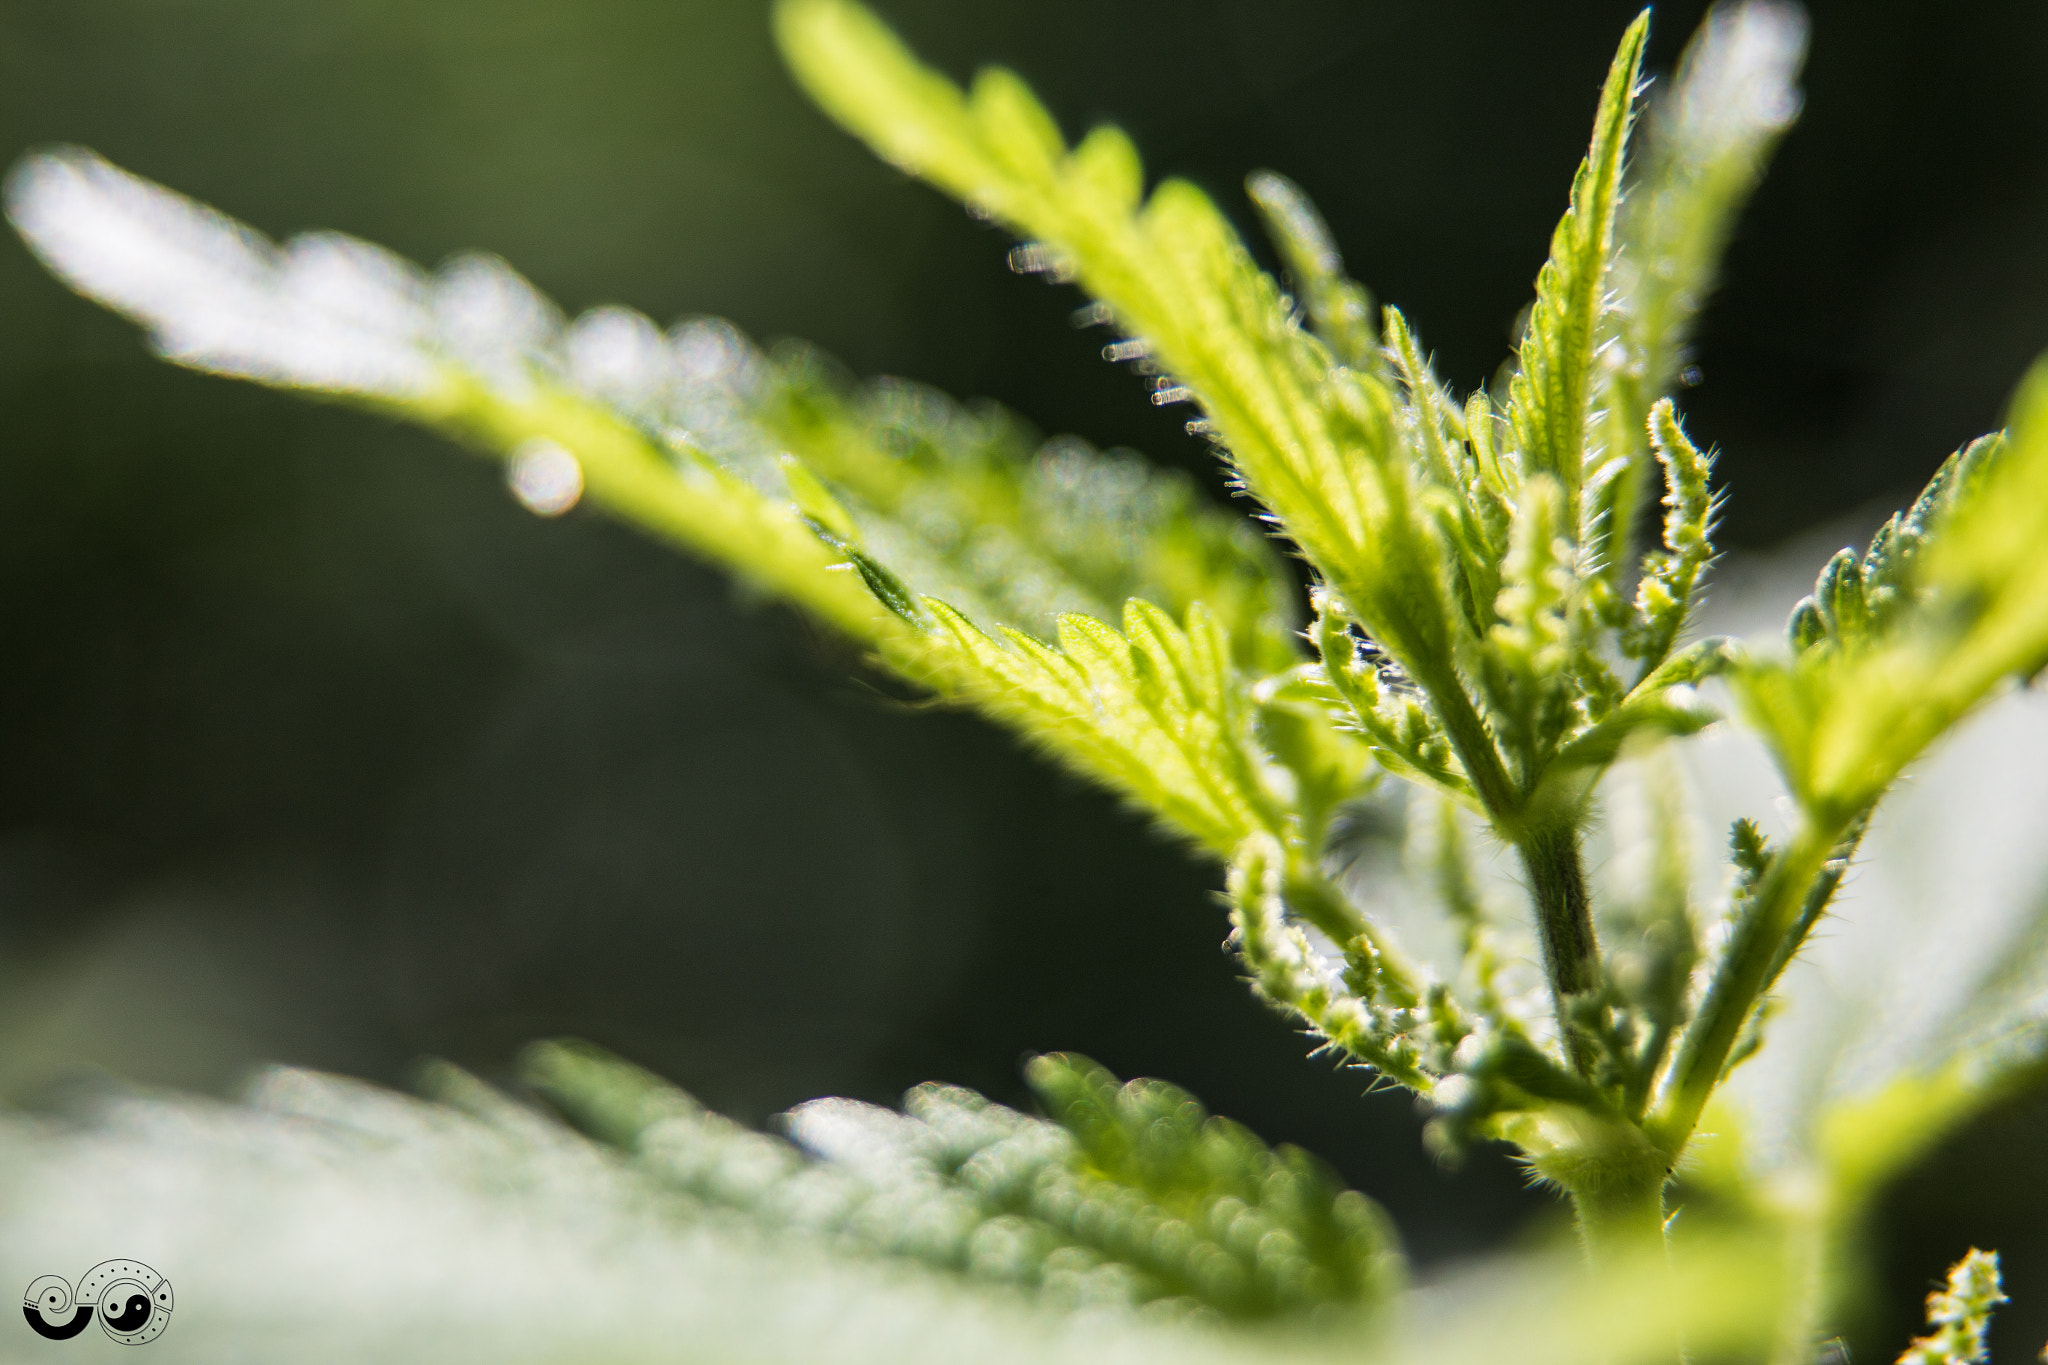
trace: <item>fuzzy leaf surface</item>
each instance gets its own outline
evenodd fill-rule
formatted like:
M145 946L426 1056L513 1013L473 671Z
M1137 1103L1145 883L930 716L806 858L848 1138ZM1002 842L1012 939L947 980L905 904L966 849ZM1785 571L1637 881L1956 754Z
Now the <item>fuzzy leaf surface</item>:
M548 1045L530 1051L527 1070L551 1100L594 1135L623 1149L653 1178L717 1206L741 1211L767 1227L811 1233L852 1249L902 1256L981 1281L1017 1286L1062 1303L1161 1307L1243 1320L1298 1314L1320 1306L1361 1310L1383 1303L1403 1282L1402 1258L1383 1213L1296 1148L1270 1149L1242 1127L1208 1115L1187 1094L1156 1080L1121 1083L1085 1058L1035 1058L1026 1073L1050 1120L1029 1117L957 1087L929 1084L908 1092L900 1113L845 1099L814 1100L785 1116L791 1143L751 1132L703 1110L683 1092L590 1049Z
M1569 208L1553 234L1550 254L1538 276L1536 297L1519 353L1519 367L1510 384L1508 417L1529 470L1554 478L1564 492L1566 508L1576 524L1580 490L1587 475L1589 418L1596 374L1596 356L1613 247L1622 168L1649 18L1646 11L1627 30L1602 87L1590 150L1574 177Z
M334 234L310 234L278 247L243 225L77 150L30 159L9 180L8 213L34 249L72 286L143 323L159 353L180 364L353 403L434 428L508 460L516 492L525 459L568 460L589 500L819 616L910 680L978 707L1223 856L1250 830L1282 827L1253 739L1239 672L1290 661L1288 588L1268 547L1233 518L1203 507L1187 483L1070 441L1042 445L1014 419L993 409L970 413L928 391L890 382L859 391L806 352L766 359L725 323L695 319L666 334L630 309L601 308L571 323L499 260L469 255L430 275L376 247ZM1089 613L1145 620L1142 640L1126 641ZM1180 683L1140 695L1140 672L1153 661Z

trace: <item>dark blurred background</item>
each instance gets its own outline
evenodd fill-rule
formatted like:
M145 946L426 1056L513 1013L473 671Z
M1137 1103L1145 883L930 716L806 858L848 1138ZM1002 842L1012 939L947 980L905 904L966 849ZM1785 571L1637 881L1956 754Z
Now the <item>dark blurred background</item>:
M1167 1076L1264 1132L1317 1150L1390 1205L1422 1256L1466 1254L1530 1232L1550 1216L1508 1163L1482 1154L1450 1174L1422 1154L1410 1105L1303 1055L1304 1041L1250 1001L1223 952L1213 873L970 718L903 708L848 675L844 652L779 611L739 600L723 580L586 513L544 524L518 510L491 469L404 429L155 364L129 327L63 292L8 238L0 246L0 1095L21 1099L80 1065L148 1082L226 1091L252 1062L275 1058L400 1082L424 1053L500 1075L520 1042L568 1032L614 1047L750 1121L822 1092L884 1100L930 1076L1020 1099L1015 1064L1029 1050L1082 1049L1122 1073ZM679 0L0 0L0 153L75 141L276 233L335 226L428 262L465 247L498 250L569 309L625 300L656 316L722 313L758 337L807 336L864 373L897 373L1009 404L1038 424L1206 471L1207 455L1065 321L1077 298L1004 269L1002 238L877 163L805 105L778 69L761 4ZM1722 448L1729 544L1755 548L1917 485L1953 445L1997 423L2004 395L2048 337L2048 9L2029 0L1830 0L1817 5L1807 107L1744 226L1701 342L1692 424ZM1132 130L1154 169L1190 174L1235 207L1248 169L1280 168L1317 196L1358 274L1411 315L1461 388L1499 364L1585 141L1595 87L1632 6L1587 0L885 1L882 11L956 75L992 58L1022 69L1072 130L1108 117ZM1991 1118L1912 1180L1886 1213L1889 1294L1863 1353L1898 1349L1926 1284L1973 1239L2006 1247L2017 1296L2000 1349L2030 1352L2048 1326L2040 1162L2048 1112L2021 1104ZM1703 6L1660 6L1649 65L1667 69Z

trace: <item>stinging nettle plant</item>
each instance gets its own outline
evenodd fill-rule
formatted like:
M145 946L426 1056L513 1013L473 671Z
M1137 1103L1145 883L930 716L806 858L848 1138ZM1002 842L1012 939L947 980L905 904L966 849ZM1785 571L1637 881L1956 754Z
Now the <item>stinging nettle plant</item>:
M498 260L465 256L430 274L360 241L318 233L282 245L76 149L32 156L9 182L9 214L36 253L70 285L141 321L165 358L419 421L505 460L514 493L544 514L583 498L815 615L917 688L973 708L1134 804L1222 868L1232 944L1254 989L1335 1053L1418 1095L1440 1150L1502 1140L1569 1198L1596 1278L1681 1299L1729 1225L1743 1229L1738 1259L1772 1268L1715 1310L1753 1324L1728 1338L1678 1308L1648 1337L1610 1336L1599 1350L1672 1354L1677 1338L1785 1361L1809 1359L1849 1290L1858 1220L1885 1178L2034 1065L2044 1033L2033 959L2007 961L1940 1045L1810 1106L1792 1130L1752 1141L1722 1082L1770 1039L1773 992L1828 910L1879 802L1915 758L1989 699L2048 664L2048 366L2022 382L2007 429L1958 451L1864 549L1835 556L1778 641L1694 637L1719 495L1674 402L1690 332L1735 217L1797 109L1803 18L1771 2L1715 9L1667 83L1644 81L1645 13L1622 37L1520 340L1495 384L1460 398L1436 375L1414 325L1349 278L1315 207L1284 176L1260 171L1246 185L1285 277L1263 271L1215 202L1187 181L1148 182L1129 138L1101 125L1073 144L1017 75L989 68L963 92L850 0L783 0L775 31L799 82L874 152L1020 237L1009 264L1084 290L1110 360L1136 363L1158 404L1188 403L1270 536L1160 472L894 380L857 387L799 346L759 352L726 324L697 318L665 334L638 313L605 307L569 323ZM824 1100L791 1116L793 1146L708 1116L683 1095L589 1050L551 1044L532 1053L528 1079L566 1118L704 1208L1080 1303L1157 1303L1228 1318L1282 1318L1394 1300L1403 1274L1382 1215L1300 1153L1272 1150L1156 1081L1122 1085L1079 1058L1040 1058L1030 1075L1049 1122L940 1086L913 1092L902 1114ZM1671 745L1726 719L1761 738L1791 798L1788 831L1735 824L1720 905L1700 892ZM1364 904L1345 861L1370 810L1406 820L1449 962L1422 954ZM1995 1259L1971 1254L1908 1359L1976 1360L1997 1287ZM1586 844L1602 811L1641 830L1641 886L1598 885ZM1311 584L1305 620L1280 553L1299 555Z

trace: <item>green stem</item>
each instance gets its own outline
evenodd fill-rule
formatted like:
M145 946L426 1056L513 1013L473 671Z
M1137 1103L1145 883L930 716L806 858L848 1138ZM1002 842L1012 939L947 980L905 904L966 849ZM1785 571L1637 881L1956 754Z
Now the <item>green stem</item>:
M1652 1251L1661 1255L1664 1249L1663 1189L1667 1175L1661 1164L1643 1172L1612 1170L1606 1179L1591 1184L1591 1188L1574 1188L1569 1190L1588 1259L1596 1274L1610 1267L1616 1267Z
M1590 1076L1597 1058L1597 1045L1571 1017L1571 999L1596 991L1599 978L1599 960L1577 831L1561 824L1527 831L1514 841L1528 875L1536 910L1545 966L1568 1055L1581 1075Z
M1599 957L1577 831L1567 822L1525 825L1526 800L1516 791L1489 733L1455 674L1447 669L1418 676L1451 744L1495 827L1508 835L1517 848L1530 881L1548 976L1561 1032L1574 1068L1590 1077L1598 1053L1595 1045L1570 1018L1570 998L1595 990L1599 979Z
M1663 1191L1671 1172L1671 1161L1643 1132L1594 1095L1579 1103L1563 1102L1529 1109L1505 1119L1501 1134L1521 1147L1536 1171L1562 1188L1571 1200L1589 1262L1596 1275L1639 1263L1647 1253L1663 1257Z
M1832 854L1851 818L1807 825L1773 861L1725 948L1695 1017L1687 1029L1648 1129L1659 1146L1675 1156L1689 1139L1756 1004L1798 945L1794 931L1817 920L1819 907L1812 902L1822 886L1830 893L1840 877L1827 875Z
M1664 1227L1663 1189L1668 1178L1667 1169L1660 1161L1646 1171L1623 1167L1610 1171L1610 1178L1590 1193L1570 1190L1589 1270L1596 1280L1648 1268L1651 1274L1646 1288L1651 1299L1670 1302L1679 1291L1670 1278L1671 1265ZM1655 1355L1671 1365L1686 1365L1683 1339L1674 1331Z
M1434 667L1419 660L1402 662L1423 689L1477 797L1496 827L1512 827L1517 823L1523 803L1501 759L1493 739L1452 667Z

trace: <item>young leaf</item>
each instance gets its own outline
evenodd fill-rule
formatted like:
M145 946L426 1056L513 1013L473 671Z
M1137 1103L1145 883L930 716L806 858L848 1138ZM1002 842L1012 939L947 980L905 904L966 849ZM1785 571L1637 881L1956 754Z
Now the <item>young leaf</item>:
M1667 658L1690 614L1701 577L1712 555L1711 537L1718 501L1710 491L1711 456L1699 452L1685 435L1670 399L1660 399L1649 415L1651 442L1666 477L1662 550L1647 557L1638 587L1633 619L1623 633L1622 646L1630 656L1643 660L1646 674Z
M1989 1353L1988 1334L1992 1310L2008 1300L2002 1289L1997 1253L1971 1249L1950 1271L1945 1287L1927 1297L1927 1319L1932 1332L1914 1340L1899 1358L1898 1365L1984 1365Z
M1063 159L1006 156L970 101L915 60L869 13L847 0L789 0L777 9L777 36L797 77L826 110L892 160L1012 227L1035 246L1036 256L1098 297L1133 343L1110 348L1120 357L1143 358L1193 395L1248 486L1381 641L1433 687L1452 683L1444 585L1432 530L1418 513L1409 462L1398 453L1394 398L1373 374L1339 366L1327 348L1294 323L1274 282L1257 270L1232 228L1202 192L1184 181L1166 181L1140 206L1127 196L1136 174L1118 177L1116 192L1106 191L1089 155L1093 146L1129 147L1121 134L1099 129ZM1032 127L1051 128L1049 116L1033 114ZM1025 98L1007 79L1008 98Z
M1652 100L1644 125L1638 173L1623 199L1612 284L1617 302L1612 327L1616 361L1607 388L1608 417L1603 434L1610 455L1627 459L1605 496L1609 570L1617 581L1630 564L1635 514L1651 478L1645 430L1651 408L1679 384L1696 316L1709 296L1737 214L1757 184L1773 148L1795 119L1801 103L1796 84L1808 30L1800 8L1774 0L1716 4L1689 44L1670 87Z
M1818 819L1838 826L1875 802L1905 765L2010 678L2031 676L2048 661L2048 541L2048 363L2037 364L2016 395L2007 436L1974 444L1945 465L1905 521L1889 526L1866 556L1839 555L1822 574L1810 604L1794 614L1796 631L1806 642L1792 662L1759 660L1737 675L1745 705L1769 741L1795 796Z
M1477 800L1438 721L1422 701L1419 691L1401 668L1371 640L1362 638L1341 608L1325 591L1313 596L1316 615L1311 631L1322 666L1302 681L1312 692L1323 683L1342 707L1334 709L1364 737L1381 766L1408 779L1430 785L1460 801L1476 805Z
M1627 30L1602 87L1590 150L1574 178L1569 208L1554 233L1550 254L1537 279L1537 295L1509 391L1508 415L1527 468L1557 480L1576 540L1582 487L1598 449L1588 449L1590 407L1596 374L1596 351L1612 253L1623 160L1649 19L1647 10Z
M1416 998L1411 987L1387 1000L1373 943L1363 943L1353 957L1367 970L1343 974L1313 946L1289 913L1304 908L1289 901L1286 853L1273 839L1247 839L1231 868L1228 889L1233 929L1232 941L1245 962L1255 989L1279 1008L1300 1018L1317 1037L1398 1083L1429 1096L1437 1083L1424 1067L1435 1041L1428 1030L1438 1021L1411 1008Z
M1345 274L1341 256L1324 219L1297 184L1274 171L1255 171L1246 181L1247 196L1260 211L1266 230L1280 255L1310 317L1316 334L1340 362L1358 370L1376 370L1382 363L1369 292Z

